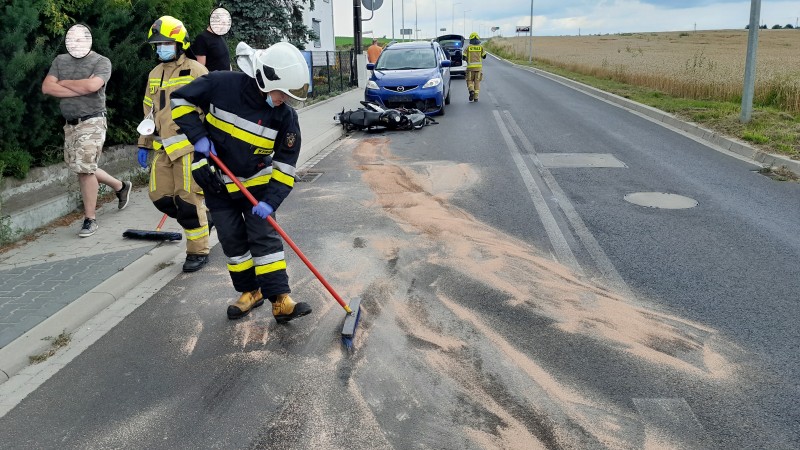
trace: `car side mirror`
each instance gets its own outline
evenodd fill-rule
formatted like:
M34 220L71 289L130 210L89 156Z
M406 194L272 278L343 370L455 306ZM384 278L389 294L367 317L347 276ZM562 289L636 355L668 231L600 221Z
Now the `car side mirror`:
M451 61L447 60L442 60L440 63L440 65L442 68L451 67Z
M373 63L368 63L366 67L367 67L367 70L374 70L375 66L375 64Z

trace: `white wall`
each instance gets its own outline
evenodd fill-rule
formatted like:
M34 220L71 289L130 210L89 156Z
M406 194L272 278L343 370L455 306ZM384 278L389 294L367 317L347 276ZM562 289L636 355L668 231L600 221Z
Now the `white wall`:
M315 19L318 21L319 29L319 42L320 46L316 47L314 42L308 42L306 45L306 51L335 51L335 39L333 19L333 7L332 0L315 0L315 9L312 11L304 10L304 24L308 27L313 30Z

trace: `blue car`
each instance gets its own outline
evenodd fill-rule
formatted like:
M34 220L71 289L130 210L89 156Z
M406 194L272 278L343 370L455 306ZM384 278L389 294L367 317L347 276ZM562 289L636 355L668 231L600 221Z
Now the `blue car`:
M385 48L376 62L366 65L371 72L365 91L365 100L377 103L389 109L398 108L416 108L428 115L444 114L446 104L450 104L450 60L438 42L414 42L394 43Z

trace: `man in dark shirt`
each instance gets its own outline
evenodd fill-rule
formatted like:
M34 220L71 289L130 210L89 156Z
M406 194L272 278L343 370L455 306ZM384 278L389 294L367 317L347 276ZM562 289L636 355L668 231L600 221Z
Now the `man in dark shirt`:
M204 65L210 72L222 70L231 70L229 51L226 42L223 37L213 33L210 26L203 32L197 36L191 48L193 51L197 61Z

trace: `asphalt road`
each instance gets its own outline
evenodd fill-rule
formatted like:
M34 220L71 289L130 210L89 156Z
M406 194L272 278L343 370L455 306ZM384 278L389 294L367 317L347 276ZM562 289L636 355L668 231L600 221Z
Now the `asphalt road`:
M286 326L276 326L266 306L236 323L225 319L225 304L235 299L219 248L214 248L212 266L192 275L181 275L0 420L0 448L608 448L800 448L800 372L798 327L799 185L777 182L753 172L754 166L715 151L624 110L525 71L488 59L480 103L468 103L463 79L453 79L453 101L437 124L418 131L354 133L314 169L322 174L313 182L300 183L278 213L278 220L344 298L363 297L362 317L352 354L343 350L338 337L344 314L297 258L288 257L294 297L311 303L315 312ZM686 209L647 208L624 201L626 195L639 192L673 193L695 199L697 206ZM587 162L566 153L612 155L618 167L554 167L553 161Z

